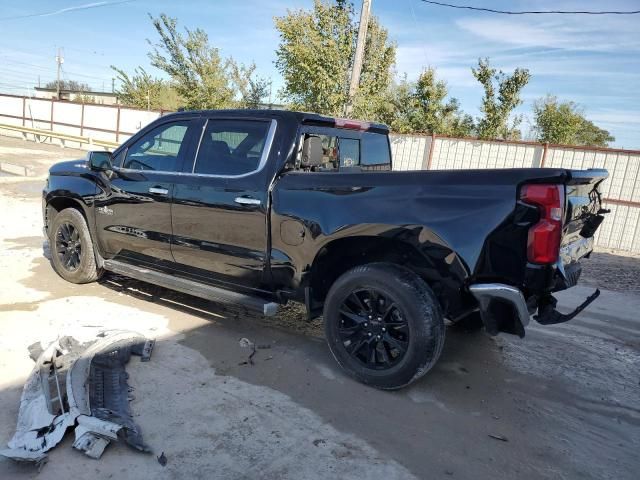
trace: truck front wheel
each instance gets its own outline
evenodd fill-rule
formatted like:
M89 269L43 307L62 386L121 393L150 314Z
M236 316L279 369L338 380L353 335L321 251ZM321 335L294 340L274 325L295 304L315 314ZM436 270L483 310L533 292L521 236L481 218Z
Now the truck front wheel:
M383 389L398 389L410 384L428 372L440 356L445 338L445 327L441 308L432 290L419 276L407 269L397 265L385 263L373 263L353 268L343 274L332 286L325 301L324 312L325 332L329 347L337 362L352 376L364 383Z
M54 218L49 233L51 260L54 270L64 279L73 283L87 283L97 280L101 273L97 265L91 237L84 217L77 209L68 208L59 212Z

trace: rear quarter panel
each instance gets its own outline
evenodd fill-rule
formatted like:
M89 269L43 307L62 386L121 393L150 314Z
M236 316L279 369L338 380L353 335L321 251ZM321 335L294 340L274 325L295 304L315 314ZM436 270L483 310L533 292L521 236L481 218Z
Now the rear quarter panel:
M271 265L278 282L290 284L294 288L304 284L305 278L318 252L331 241L349 236L383 236L404 242L417 250L433 271L450 289L458 291L468 278L488 272L499 277L502 266L496 265L491 254L491 242L510 249L511 261L526 262L526 243L508 234L496 236L496 231L513 228L518 186L526 180L562 181L566 171L553 169L516 169L502 170L329 173L292 172L284 174L277 182L272 194L272 248Z

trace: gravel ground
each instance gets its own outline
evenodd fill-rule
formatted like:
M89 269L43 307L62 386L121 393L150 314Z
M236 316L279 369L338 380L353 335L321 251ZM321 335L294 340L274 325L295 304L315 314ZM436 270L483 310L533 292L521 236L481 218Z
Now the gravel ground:
M613 291L640 294L640 255L636 255L624 252L598 250L593 252L590 258L582 261L582 265L583 269L580 280L580 284L595 286L603 286L608 289Z

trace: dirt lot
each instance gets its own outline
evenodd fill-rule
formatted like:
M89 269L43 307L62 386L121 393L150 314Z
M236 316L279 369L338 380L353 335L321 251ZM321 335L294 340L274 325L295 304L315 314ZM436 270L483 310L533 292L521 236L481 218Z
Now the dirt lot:
M583 275L584 284L605 286L601 298L570 324L546 327L531 325L524 341L507 335L495 338L448 329L444 353L434 370L412 387L398 392L381 392L353 382L337 368L321 338L320 324L306 324L299 310L291 307L274 320L256 318L197 299L111 275L97 283L83 286L66 283L53 272L44 254L39 202L40 181L0 178L0 415L0 446L13 435L22 386L33 365L26 347L37 340L47 341L67 333L86 338L105 328L132 328L159 340L151 362L144 364L134 359L128 367L135 396L131 406L154 455L136 453L120 444L110 445L101 460L91 460L71 448L71 437L54 449L41 472L0 458L0 478L296 478L345 478L574 479L635 479L640 468L640 351L640 259L595 252ZM0 160L24 161L31 156L10 149L20 148L48 161L75 157L79 153L0 137ZM560 295L562 309L575 306L594 289L580 286ZM238 344L242 336L272 348L258 350L254 365L242 365L250 352ZM168 464L163 468L154 457L164 451Z

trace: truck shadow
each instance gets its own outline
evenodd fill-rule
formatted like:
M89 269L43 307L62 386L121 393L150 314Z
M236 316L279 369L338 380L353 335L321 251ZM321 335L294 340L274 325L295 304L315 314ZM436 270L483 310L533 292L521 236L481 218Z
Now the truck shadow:
M239 339L243 337L258 337L267 342L274 341L289 348L305 347L306 353L332 371L334 375L346 378L331 356L324 342L323 322L321 318L308 322L304 306L292 303L281 308L275 317L263 317L240 307L220 304L181 293L115 274L108 273L98 282L103 286L118 293L163 306L203 319L225 329ZM437 364L418 384L427 383L436 384L453 375L464 376L477 367L489 368L490 364L501 363L500 347L495 340L481 331L469 331L449 324L446 331L447 336L442 354ZM190 344L189 338L183 343Z
M220 304L108 272L97 283L84 285L69 284L57 276L49 264L50 254L47 242L43 242L43 256L34 264L32 277L26 280L25 285L34 288L41 287L45 278L52 299L75 295L98 295L110 301L130 305L129 297L204 320L205 325L194 330L187 325L199 322L191 322L183 315L168 315L171 330L184 332L186 338L181 342L200 351L218 371L243 376L246 372L233 368L246 359L247 351L238 349L238 341L243 337L262 344L276 343L278 348L319 370L325 379L333 379L343 383L356 383L343 373L332 357L324 341L323 323L321 318L308 322L303 306L291 303L281 308L275 317L263 317L240 307ZM487 372L493 369L499 372L504 370L500 342L481 331L471 332L449 325L446 331L446 339L441 357L431 371L411 387L401 392L414 392L414 401L424 402L424 395L415 395L415 389L443 389L464 383L463 388L475 388L468 380L480 371ZM217 345L215 349L211 348L212 341L221 335L229 345ZM256 358L269 357L264 352ZM260 378L255 378L256 383L261 383Z

